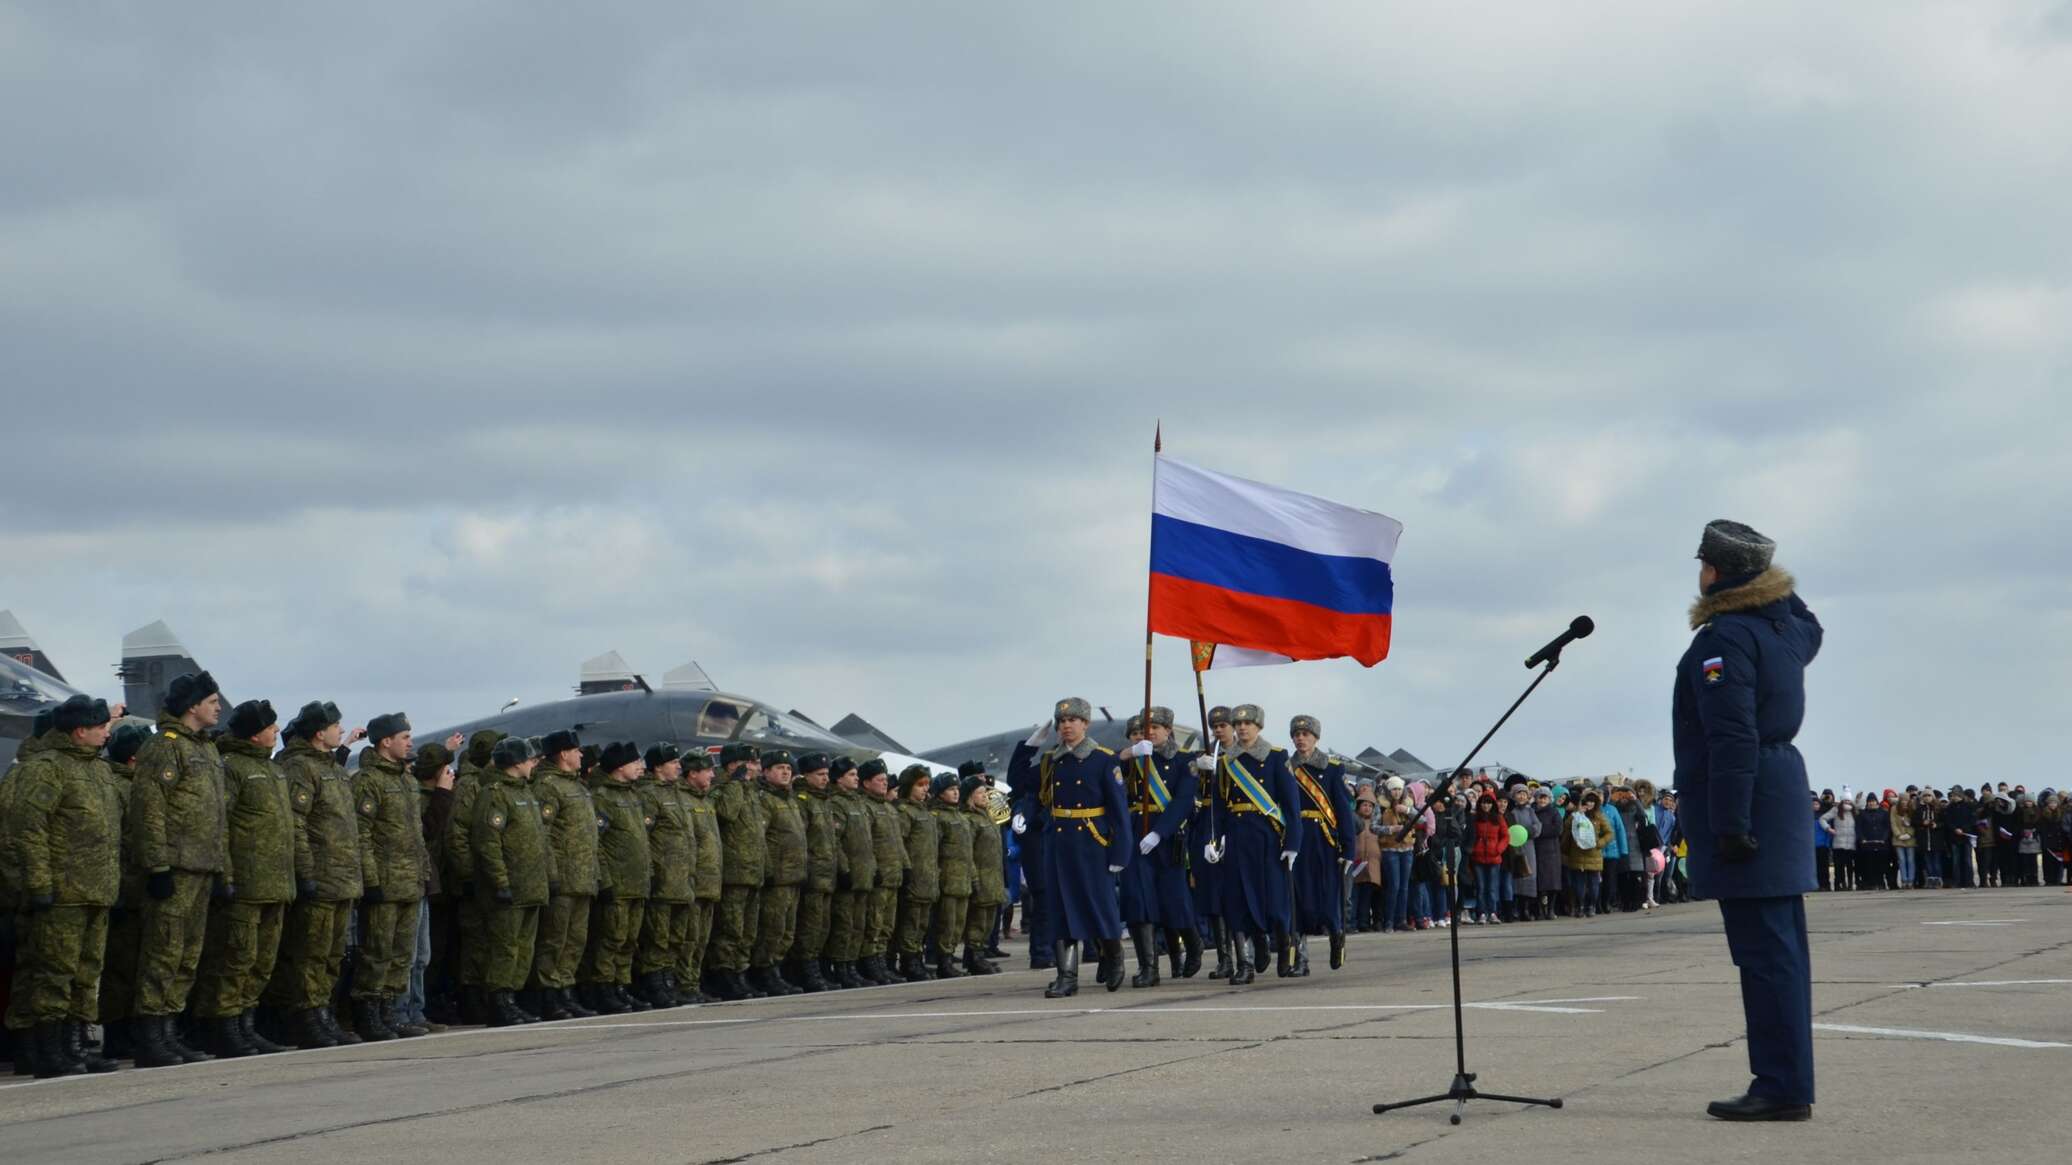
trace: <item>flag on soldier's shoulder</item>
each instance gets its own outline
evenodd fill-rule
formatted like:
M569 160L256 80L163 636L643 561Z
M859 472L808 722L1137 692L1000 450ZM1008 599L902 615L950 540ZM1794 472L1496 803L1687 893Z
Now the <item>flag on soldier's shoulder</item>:
M1388 656L1392 623L1393 584L1390 564L1402 531L1401 523L1384 515L1273 486L1206 470L1159 455L1155 460L1150 589L1151 630L1194 641L1196 670L1349 656L1371 667Z

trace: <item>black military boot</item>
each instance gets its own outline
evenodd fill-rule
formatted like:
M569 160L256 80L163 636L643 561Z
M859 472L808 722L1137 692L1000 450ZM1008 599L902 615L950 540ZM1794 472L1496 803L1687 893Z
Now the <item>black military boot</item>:
M338 1046L338 1041L332 1038L322 1020L323 1009L311 1008L297 1012L292 1018L288 1035L295 1046L304 1049L328 1048Z
M600 989L608 992L631 1013L639 1013L652 1010L651 1005L628 990L627 985L614 983Z
M1061 942L1056 944L1054 958L1056 978L1045 990L1045 998L1066 998L1075 995L1078 988L1078 974L1080 951L1077 942Z
M216 1058L211 1054L197 1048L189 1042L180 1030L181 1016L167 1016L166 1020L165 1035L168 1046L180 1054L185 1062L190 1064L210 1061Z
M1217 958L1215 968L1208 974L1211 979L1229 979L1233 972L1231 935L1220 918L1211 920L1211 931Z
M1329 940L1329 964L1331 969L1335 971L1343 968L1345 960L1345 952L1346 936L1344 931L1338 930L1330 933Z
M1097 978L1108 991L1112 992L1120 989L1125 979L1124 956L1120 939L1103 939L1098 944Z
M1295 976L1294 942L1289 935L1277 933L1273 939L1275 970L1277 977L1286 978Z
M622 1015L632 1011L630 1002L621 998L610 984L588 984L584 986L586 1003L601 1015Z
M569 1018L589 1018L599 1014L587 1006L584 1001L580 1000L574 987L562 987L549 990L563 1011Z
M134 1046L132 1021L128 1019L108 1021L103 1024L103 1054L109 1058L119 1060L130 1059L134 1052Z
M1292 937L1294 949L1294 962L1292 970L1293 977L1307 977L1310 973L1310 964L1307 954L1307 944L1308 936L1304 934L1299 934Z
M1178 938L1182 953L1180 969L1176 973L1176 977L1184 979L1195 977L1201 970L1203 949L1202 937L1197 929L1189 928L1178 932Z
M836 980L843 989L859 989L871 984L862 976L857 961L848 961L835 964Z
M203 1040L208 1050L218 1058L229 1059L253 1055L257 1052L244 1043L240 1026L232 1016L201 1020L204 1032Z
M882 986L896 984L905 981L887 960L890 958L889 954L873 955L867 961L868 977L876 984Z
M315 1010L318 1019L327 1035L339 1046L355 1046L365 1041L357 1033L346 1030L339 1022L336 1012L332 1006L326 1005Z
M485 1025L491 1017L485 990L479 986L464 986L460 990L459 1018L461 1023L469 1025Z
M68 1054L83 1065L88 1073L98 1074L116 1071L120 1067L115 1059L104 1054L87 1040L87 1024L83 1021L74 1019L67 1022L65 1033L65 1044Z
M992 975L1000 973L1000 968L989 960L976 944L967 944L964 955L964 969L974 975Z
M1228 945L1232 948L1232 969L1228 978L1230 985L1237 986L1249 985L1254 982L1254 973L1250 960L1256 949L1249 936L1241 932L1231 932Z
M1272 959L1274 942L1271 935L1263 933L1249 935L1251 943L1251 955L1249 961L1249 967L1255 974L1264 972Z
M1130 981L1132 988L1144 988L1158 986L1160 978L1157 954L1153 948L1152 927L1147 924L1134 924L1129 929L1137 965L1137 971ZM1101 966L1101 977L1105 981L1107 977L1107 958L1104 950Z
M63 1021L35 1025L26 1034L32 1046L33 1075L39 1079L44 1079L87 1074L85 1063L71 1058L67 1053L63 1031L66 1025Z
M574 1013L568 1010L562 992L553 988L539 988L533 992L537 1005L537 1013L541 1019L551 1021L573 1018Z
M794 980L804 993L818 993L832 990L833 986L821 975L820 960L816 958L806 958L801 960L799 967L799 978Z
M494 991L489 994L489 1026L496 1027L518 1026L529 1022L528 1016L517 1007L512 991Z
M904 982L917 982L931 980L933 977L921 963L918 953L901 952L897 972Z
M354 1028L359 1036L366 1042L382 1042L398 1038L397 1034L386 1026L381 1013L383 1009L379 1000L371 998L359 998L352 1001Z
M152 1016L137 1016L131 1020L134 1046L133 1061L137 1068L151 1068L177 1066L185 1063L184 1058L165 1043L163 1031L164 1017Z

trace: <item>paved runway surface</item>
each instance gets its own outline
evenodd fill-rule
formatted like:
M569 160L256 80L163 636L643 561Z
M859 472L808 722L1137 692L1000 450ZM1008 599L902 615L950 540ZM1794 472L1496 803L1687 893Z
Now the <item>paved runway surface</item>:
M0 1157L11 1162L303 1161L522 1162L1008 1162L1222 1160L1294 1162L1461 1161L1948 1161L2062 1140L2054 1114L2072 1056L2072 894L2046 890L1821 895L1812 899L1821 1102L1810 1125L1722 1125L1701 1115L1706 1102L1747 1084L1738 994L1714 907L1700 904L1598 920L1471 928L1465 934L1470 1067L1490 1090L1565 1097L1563 1112L1478 1103L1457 1129L1440 1106L1374 1117L1372 1102L1445 1090L1454 1065L1444 933L1355 937L1346 970L1232 990L1205 980L1046 1002L1044 976L1033 972L492 1031L464 1030L402 1043L0 1087Z

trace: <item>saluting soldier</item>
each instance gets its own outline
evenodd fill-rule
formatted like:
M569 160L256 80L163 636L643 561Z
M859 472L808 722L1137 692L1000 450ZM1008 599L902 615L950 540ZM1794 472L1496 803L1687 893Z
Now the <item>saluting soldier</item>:
M877 879L877 855L872 811L860 787L857 763L840 756L832 761L830 770L834 792L830 800L838 821L837 838L840 853L826 954L831 984L845 989L866 986L857 964L862 955L869 925L869 904Z
M113 1071L117 1063L84 1050L84 1026L97 1018L97 989L107 944L108 914L119 894L122 805L116 779L99 753L109 736L110 712L106 702L75 694L53 712L54 737L3 783L10 785L8 832L18 865L19 890L27 924L20 933L15 992L29 1026L27 1052L17 1043L17 1064L27 1063L38 1078Z
M886 763L880 757L863 762L858 769L860 787L871 815L876 877L869 901L866 939L859 974L881 986L903 981L890 965L899 914L899 904L907 867L904 820L897 806Z
M1041 755L1057 739L1054 719L1037 724L1028 738L1016 746L1010 756L1007 776L1011 808L1010 827L1018 840L1021 868L1024 874L1023 919L1028 942L1030 970L1054 968L1055 945L1051 931L1051 903L1046 867L1046 842L1050 821L1042 796Z
M789 953L794 939L800 889L806 877L807 851L805 821L791 787L795 773L790 753L775 749L761 755L762 789L765 801L765 879L758 905L760 915L750 961L749 981L756 989L773 996L799 994L803 988L784 979L777 966Z
M1112 993L1123 982L1122 925L1115 878L1125 870L1135 843L1119 763L1113 752L1095 744L1088 733L1092 706L1076 697L1059 701L1054 710L1055 743L1043 753L1038 769L1038 801L1050 823L1045 856L1046 880L1055 913L1053 932L1057 977L1044 991L1049 999L1076 994L1081 943L1095 943L1100 953L1097 980Z
M673 977L682 959L682 948L687 938L694 881L695 840L688 800L681 793L681 756L675 745L664 742L651 746L645 756L647 774L634 784L649 825L651 876L634 967L635 994L656 1008L671 1008L686 1003Z
M286 1050L256 1033L254 1011L275 967L287 904L294 898L298 864L307 864L306 842L296 824L290 781L271 758L279 736L278 717L269 701L242 702L232 710L218 748L223 757L228 807L228 842L231 864L238 874L236 899L219 904L211 913L195 993L194 1015L205 1026L208 1049L219 1057L232 1058Z
M898 784L901 833L906 855L906 871L901 890L898 926L895 942L899 955L898 974L908 983L933 979L923 957L935 903L940 891L940 834L938 824L926 807L931 785L928 766L917 764L903 769Z
M205 672L184 673L173 680L163 701L156 734L139 753L125 825L130 859L146 877L134 1006L139 1026L139 1066L165 1066L180 1061L192 1063L214 1058L182 1041L175 1020L188 1004L205 936L208 905L212 895L225 902L234 899L235 879L228 857L226 812L221 756L204 735L222 716L222 701L214 677Z
M652 862L648 838L649 820L633 784L645 766L640 748L634 742L617 742L602 749L598 767L602 779L593 790L597 844L598 885L592 911L589 946L580 977L589 1007L606 1014L650 1010L650 1005L626 992L650 882Z
M588 945L593 901L598 889L598 820L591 789L582 778L584 747L575 730L560 730L542 737L543 761L530 771L541 818L545 824L556 877L550 897L541 913L531 975L544 1018L586 1018L597 1013L576 995L578 973Z
M1008 901L1005 879L1004 842L1001 830L993 815L994 788L982 762L967 761L960 765L959 796L964 811L971 819L974 886L963 936L963 968L972 974L987 975L999 973L999 968L986 957L1000 907Z
M287 775L300 843L295 847L296 900L287 912L279 957L264 998L280 1019L280 1033L297 1046L305 1049L361 1043L360 1037L339 1026L331 1003L342 971L354 903L364 890L357 802L351 779L336 758L336 750L348 739L336 704L314 700L304 705L282 733L287 741L279 764ZM356 740L365 733L356 728L351 735Z
M832 925L833 900L844 867L840 840L843 818L835 804L830 777L832 759L824 754L810 753L799 758L797 786L794 796L805 827L807 863L805 880L800 884L796 931L787 962L786 978L811 993L827 990L834 986L822 975L822 961L827 949Z
M531 968L542 910L552 897L558 873L550 827L530 779L539 762L527 740L505 737L490 748L488 777L479 769L473 821L469 823L471 869L469 881L481 899L484 946L481 966L488 995L488 1022L495 1027L533 1022L538 1018L516 1005L515 992L524 988Z
M1180 752L1172 739L1172 711L1167 707L1152 707L1144 738L1128 747L1122 769L1140 856L1121 875L1120 912L1131 936L1138 969L1131 982L1134 988L1157 987L1160 977L1155 931L1162 928L1172 949L1175 977L1189 977L1200 969L1200 943L1185 866L1185 826L1194 809L1193 754Z
M109 913L109 939L100 982L99 1009L104 1054L112 1059L128 1059L134 1052L131 1017L137 961L140 924L139 906L144 896L143 881L132 864L124 863L117 901ZM125 819L134 771L134 759L152 732L139 724L123 724L111 732L106 752Z
M423 1033L421 1029L399 1030L391 1025L391 1013L408 986L410 966L415 952L419 905L428 881L429 855L423 839L416 783L406 768L413 744L411 727L404 713L377 715L366 727L370 746L359 754L360 769L353 782L360 816L363 891L352 997L355 1028L364 1039L379 1041Z
M454 908L455 947L454 977L460 990L460 1017L464 1023L483 1023L489 1019L483 968L486 948L483 896L473 884L475 865L471 847L475 805L482 786L497 775L491 763L493 748L505 735L493 729L481 729L470 736L455 776L452 811L445 836L444 860L457 892Z
M1259 944L1269 935L1286 935L1292 922L1287 878L1300 852L1300 830L1290 826L1299 821L1299 796L1283 750L1272 746L1261 736L1264 714L1260 706L1247 704L1233 708L1234 749L1225 754L1218 768L1216 798L1223 835L1203 845L1204 860L1218 867L1223 886L1222 916L1231 933L1234 955L1232 985L1253 983L1255 966L1264 967Z
M734 743L723 747L720 756L722 773L713 796L722 842L722 893L715 915L710 952L709 993L727 1001L761 996L765 994L745 981L760 919L760 897L765 877L768 799L751 785L753 749L748 744Z
M1232 751L1234 736L1229 707L1217 706L1209 709L1207 729L1215 743L1215 753L1199 756L1192 764L1197 777L1195 814L1190 822L1190 875L1197 917L1206 924L1216 951L1216 967L1208 974L1211 979L1229 979L1233 973L1232 943L1221 913L1222 877L1221 867L1202 858L1203 845L1215 841L1221 832L1220 810L1215 803L1215 776L1219 757Z
M1315 716L1299 715L1291 719L1290 734L1294 750L1289 766L1301 797L1301 850L1294 871L1295 895L1295 930L1299 934L1296 964L1289 972L1296 975L1309 974L1306 936L1320 933L1329 935L1329 965L1334 971L1343 966L1345 937L1343 873L1356 853L1358 830L1341 760L1317 748L1322 726Z
M695 836L694 849L695 865L694 892L682 954L676 972L680 995L693 1004L710 1002L702 989L706 953L722 886L722 844L716 815L710 795L713 773L711 758L702 751L693 751L683 758L686 805Z
M938 853L938 900L935 913L934 945L936 952L936 975L940 978L962 977L966 973L959 964L958 951L964 936L975 885L973 820L962 808L960 779L948 773L933 778L931 814L936 821L940 839Z

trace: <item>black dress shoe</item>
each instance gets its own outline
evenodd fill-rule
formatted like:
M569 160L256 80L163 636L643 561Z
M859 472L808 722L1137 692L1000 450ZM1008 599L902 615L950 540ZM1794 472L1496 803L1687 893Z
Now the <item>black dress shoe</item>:
M1745 1094L1730 1100L1716 1101L1708 1105L1707 1113L1714 1118L1730 1121L1803 1121L1810 1119L1811 1105L1789 1103Z

